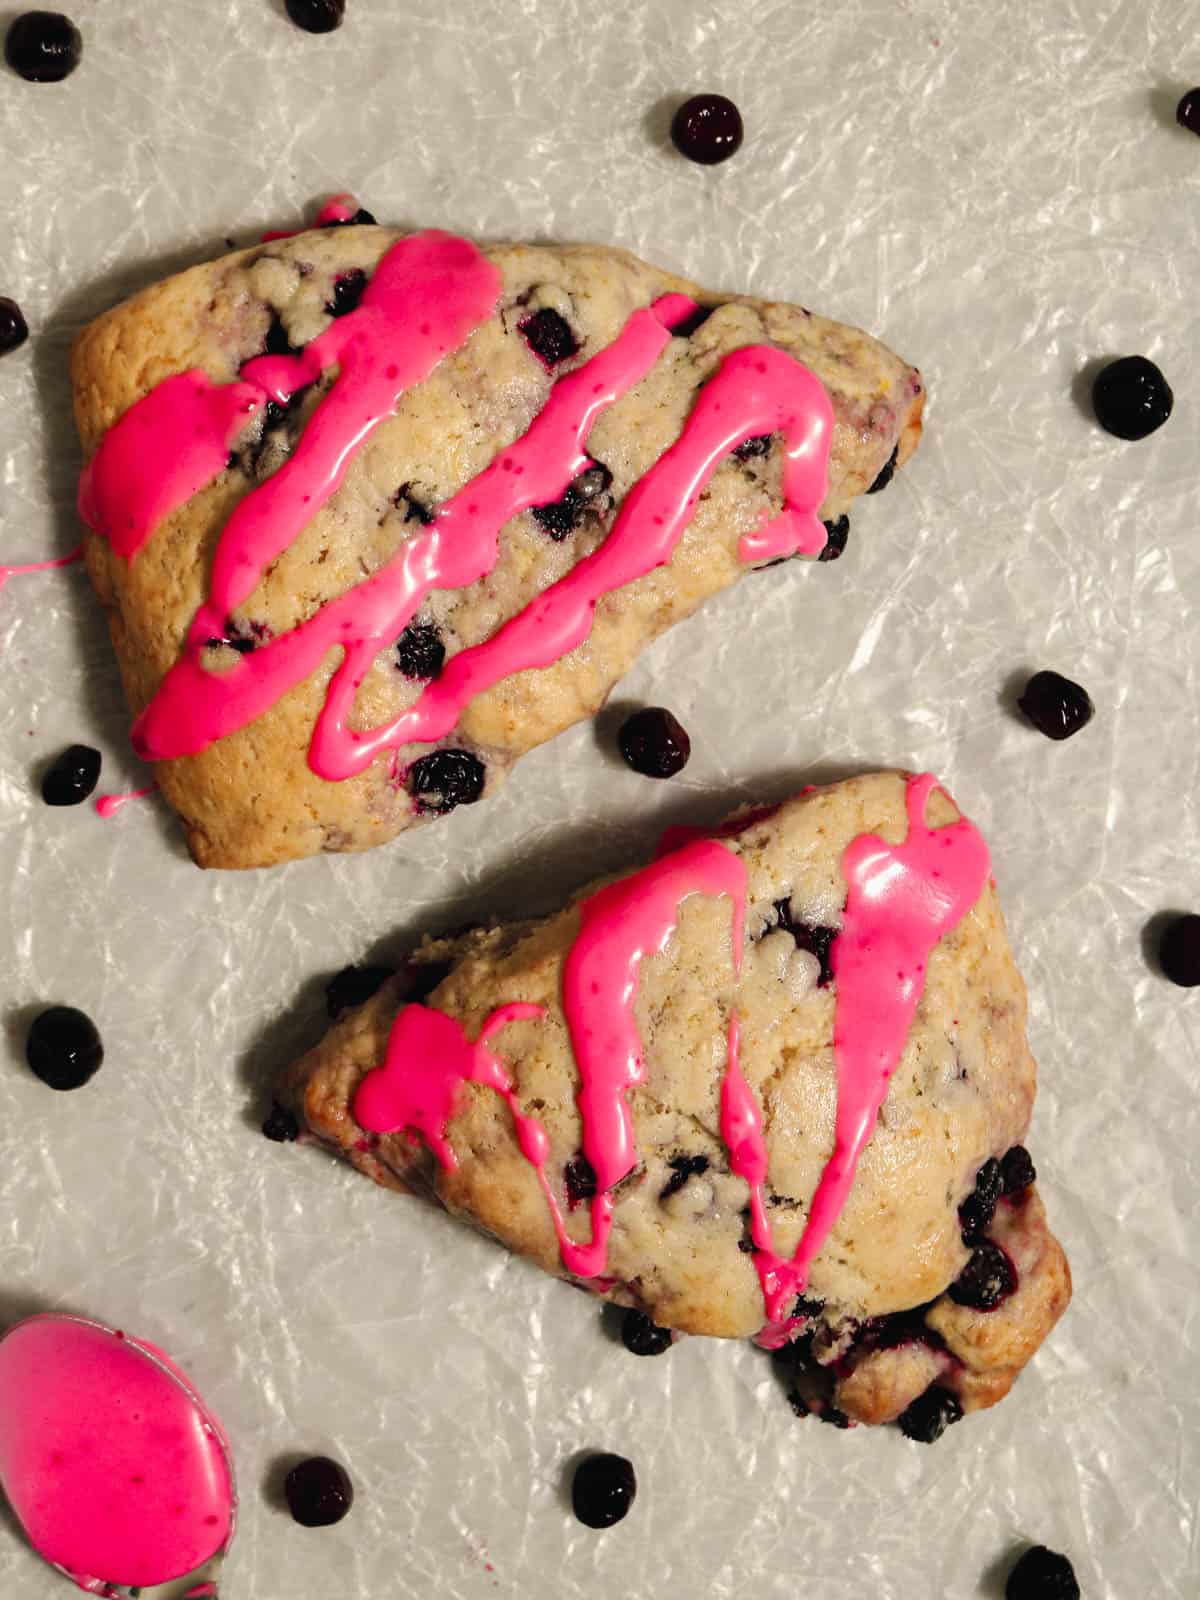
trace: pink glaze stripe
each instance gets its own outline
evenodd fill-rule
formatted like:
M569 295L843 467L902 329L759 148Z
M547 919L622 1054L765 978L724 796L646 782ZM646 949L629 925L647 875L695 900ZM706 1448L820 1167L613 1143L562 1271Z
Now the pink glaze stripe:
M650 955L663 952L676 928L682 904L691 894L728 895L733 907L732 946L735 965L739 966L744 936L746 869L740 858L713 839L694 842L582 901L580 930L563 967L563 1004L580 1081L577 1099L582 1121L582 1148L596 1175L596 1194L591 1203L592 1238L589 1245L575 1245L563 1260L578 1276L591 1277L604 1271L614 1203L612 1189L636 1166L637 1154L628 1091L645 1081L645 1063L635 1013L642 963Z
M355 454L400 398L492 314L501 287L497 270L469 243L437 232L404 238L383 257L356 310L335 322L299 355L256 357L226 395L195 371L170 380L133 408L109 433L84 477L79 504L87 522L131 557L154 525L220 471L238 425L268 397L281 404L336 364L339 375L316 409L292 458L237 507L218 544L208 598L191 625L185 651L134 728L135 749L151 760L192 754L254 720L340 648L343 653L309 747L310 767L329 781L352 777L388 748L443 738L472 698L512 673L548 666L585 641L600 598L668 562L715 468L740 442L767 431L784 435L784 510L738 546L740 560L754 561L821 551L825 536L816 512L826 492L832 409L824 388L812 373L777 348L756 345L733 352L701 392L681 437L631 491L605 543L485 643L456 656L413 706L392 723L360 733L348 726L358 689L371 663L402 631L432 589L461 587L488 575L498 558L500 529L519 511L556 500L587 463L585 441L598 415L645 376L669 340L668 327L694 309L687 297L672 294L633 316L615 343L558 383L531 429L440 510L433 527L409 540L384 568L300 625L218 672L206 670L204 651L308 522L337 491Z
M712 839L699 841L594 894L582 903L580 932L568 956L563 972L563 1004L580 1081L577 1100L581 1114L583 1151L596 1175L589 1242L569 1238L556 1195L545 1172L550 1143L540 1122L521 1113L510 1079L485 1042L509 1022L543 1014L540 1007L517 1002L500 1008L490 1016L473 1044L454 1018L419 1005L403 1007L392 1028L385 1065L367 1074L357 1092L353 1108L356 1121L371 1132L386 1133L406 1129L420 1136L446 1171L458 1165L447 1132L464 1081L488 1084L505 1098L512 1112L522 1153L535 1169L552 1218L564 1266L577 1277L595 1279L604 1273L614 1205L611 1191L636 1165L638 1159L627 1093L644 1080L645 1064L634 1012L643 960L664 951L675 929L683 902L692 894L729 895L733 908L732 944L735 967L739 967L744 933L746 871L741 859ZM730 1050L736 1052L737 1023L731 1019Z
M198 368L164 380L111 426L81 477L78 500L79 516L92 531L106 538L116 554L131 560L152 532L176 510L214 481L226 467L231 446L265 401L261 390L247 383L218 385Z
M976 902L990 876L990 860L985 842L967 818L934 830L925 825L926 808L937 779L928 773L907 781L908 834L900 845L890 845L874 833L857 837L843 854L843 869L848 888L842 928L831 947L830 961L836 986L834 1042L838 1089L834 1150L822 1173L799 1245L790 1261L774 1254L763 1197L768 1162L758 1106L734 1061L722 1092L722 1135L730 1149L731 1169L746 1180L751 1190L752 1237L768 1321L759 1342L779 1344L799 1322L787 1316L789 1304L805 1290L811 1266L844 1208L861 1155L872 1134L893 1073L901 1057L924 986L928 958L940 939L953 930Z
M0 591L12 577L65 567L79 561L84 553L81 545L65 556L47 561L10 565L0 564Z
M211 636L220 636L236 600L231 594L209 601L191 631L186 650L135 727L134 746L149 760L193 753L254 720L291 688L314 672L332 649L341 645L346 653L332 683L310 749L310 766L331 782L361 770L394 739L358 735L346 726L358 686L375 655L398 637L434 588L461 588L486 576L496 565L501 527L522 509L559 499L572 479L590 464L582 445L600 413L651 369L670 337L656 310L636 312L616 342L558 384L528 432L439 510L433 525L407 541L379 572L324 607L304 623L267 642L217 676L204 668L201 651ZM308 360L313 345L299 358L264 358L251 364L269 386L288 378L279 365ZM310 425L290 465L301 464L307 472ZM691 303L671 296L667 310L676 320ZM251 509L287 467L242 504ZM232 521L222 536L222 549L237 532ZM246 557L248 575L254 570L258 554Z
M146 787L132 791L103 795L95 800L94 807L97 814L104 820L108 820L115 815L127 804L131 801L145 797L156 791L157 785L152 783Z
M184 1374L153 1346L84 1319L48 1314L20 1322L0 1339L0 1484L37 1552L91 1592L109 1592L108 1585L152 1586L186 1575L226 1547L233 1536L236 1500L226 1438Z

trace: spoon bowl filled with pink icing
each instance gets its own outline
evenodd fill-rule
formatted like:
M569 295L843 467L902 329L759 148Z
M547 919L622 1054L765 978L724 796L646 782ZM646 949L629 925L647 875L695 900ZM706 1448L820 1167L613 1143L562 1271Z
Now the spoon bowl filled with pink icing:
M0 1337L0 1486L37 1553L89 1593L113 1597L123 1587L146 1589L192 1574L229 1547L235 1528L236 1496L229 1441L185 1374L155 1347L90 1319L55 1313L29 1317Z

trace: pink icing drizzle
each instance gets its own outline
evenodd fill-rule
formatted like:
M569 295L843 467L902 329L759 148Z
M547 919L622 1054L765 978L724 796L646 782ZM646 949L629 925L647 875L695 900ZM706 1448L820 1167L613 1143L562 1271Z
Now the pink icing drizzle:
M130 801L148 796L156 790L157 784L151 784L143 788L127 792L104 795L95 800L94 807L97 814L104 820L110 819Z
M351 777L389 747L442 738L471 698L512 673L548 665L587 639L598 599L668 561L710 477L729 451L756 433L783 432L785 509L764 527L740 540L739 559L752 562L823 549L825 534L815 512L826 494L832 411L825 389L811 372L776 348L755 345L731 353L701 392L682 435L629 494L604 544L485 643L456 655L415 705L390 724L360 733L347 726L357 691L374 657L400 634L431 590L478 582L496 565L500 528L519 511L558 499L589 462L584 445L597 416L647 374L693 302L674 294L633 315L616 342L560 381L528 432L440 509L432 526L406 542L385 567L299 625L217 672L206 670L203 653L271 565L340 486L351 458L402 396L493 313L500 275L471 244L444 234L425 233L402 240L383 257L356 310L337 321L299 355L256 358L219 405L206 376L192 372L173 379L185 418L155 390L115 425L85 475L79 506L87 522L131 558L152 527L224 466L234 424L268 397L281 404L336 363L340 371L286 464L239 505L220 538L209 595L190 629L184 652L135 726L134 747L150 760L191 754L254 720L340 647L344 651L309 748L310 767L329 781ZM143 481L130 467L152 465Z
M332 224L349 222L359 209L357 198L352 193L342 193L332 197L319 211L312 226L316 228L326 227ZM297 236L298 232L309 231L304 229L298 230L271 230L261 235L261 242L266 243Z
M604 1272L614 1203L611 1191L636 1166L637 1154L627 1093L644 1080L645 1064L634 1013L642 963L647 956L664 950L677 924L682 902L693 893L730 896L733 907L732 943L735 965L740 963L744 926L746 872L741 860L714 840L698 841L589 897L580 905L581 927L563 969L563 1004L580 1079L577 1101L581 1115L583 1152L596 1174L596 1193L591 1202L591 1239L580 1243L568 1237L556 1197L544 1172L550 1148L542 1124L520 1112L509 1078L485 1042L510 1020L538 1015L542 1008L519 1003L502 1007L489 1017L475 1044L467 1039L456 1019L415 1004L401 1010L391 1032L385 1065L368 1074L357 1091L353 1114L360 1125L379 1134L406 1128L421 1136L444 1168L452 1171L457 1164L446 1133L462 1082L488 1083L506 1098L512 1111L522 1152L535 1168L552 1217L564 1265L579 1278L596 1278ZM731 1021L731 1051L736 1049L736 1019Z
M508 1021L540 1014L540 1008L518 1003L493 1012L474 1044L451 1016L419 1006L405 1007L394 1023L385 1065L367 1075L354 1101L359 1125L381 1134L403 1128L421 1136L445 1169L457 1165L446 1131L463 1081L486 1083L509 1101L523 1155L536 1167L568 1271L595 1280L605 1269L614 1208L613 1190L638 1162L627 1092L644 1080L645 1062L634 1015L642 961L666 948L684 900L692 893L727 894L732 901L734 969L741 970L747 871L739 858L710 837L688 842L641 871L602 889L580 904L580 930L563 967L563 1005L579 1075L583 1153L596 1175L589 1242L571 1241L544 1169L549 1147L541 1123L520 1113L510 1079L485 1042ZM898 846L869 833L854 839L842 858L848 888L842 928L830 951L836 988L834 1047L839 1075L834 1147L817 1188L803 1235L791 1260L775 1255L765 1195L769 1164L759 1104L740 1066L740 1019L731 1013L719 1121L733 1171L749 1186L751 1236L768 1320L758 1341L771 1349L787 1341L805 1319L787 1313L844 1206L909 1032L933 948L975 904L991 871L986 844L967 818L934 830L924 822L928 798L937 781L929 774L909 780L906 792L908 834ZM735 819L739 830L768 812Z
M188 1574L227 1546L233 1534L236 1501L226 1439L185 1375L154 1347L93 1322L61 1315L44 1315L19 1323L0 1339L0 1478L6 1495L37 1551L92 1593L113 1594L110 1585L154 1586Z
M12 565L0 564L0 591L11 577L68 566L80 560L84 551L81 545L65 556L47 561Z
M923 991L928 958L939 940L953 930L976 902L988 878L991 866L985 842L967 818L933 830L925 824L926 806L937 779L927 774L909 780L906 793L908 835L900 845L891 845L875 834L860 835L845 850L842 865L848 888L842 928L831 948L830 960L836 986L834 1046L839 1081L834 1150L821 1176L800 1242L790 1261L775 1255L762 1193L768 1164L759 1107L734 1061L722 1090L722 1135L730 1149L731 1169L746 1180L751 1190L752 1238L769 1323L759 1342L778 1343L797 1322L786 1315L788 1305L806 1286L810 1267L844 1208L861 1154L873 1131Z
M398 637L432 589L463 586L488 575L498 558L500 527L520 510L560 498L570 481L590 463L581 445L599 413L649 370L670 338L657 309L636 312L615 344L560 381L527 434L441 508L434 524L408 541L381 570L291 630L265 643L218 676L206 671L199 654L224 617L252 590L263 567L285 547L288 538L271 535L273 508L259 498L291 468L300 490L300 504L293 500L295 532L334 488L323 481L308 442L322 405L296 453L280 472L239 507L246 529L271 539L270 547L246 555L236 512L220 543L246 575L241 593L222 588L223 570L214 569L211 598L192 627L186 653L169 674L134 730L135 747L150 760L192 753L252 720L318 667L331 648L341 644L346 652L330 688L310 749L310 766L331 782L363 769L380 749L403 740L397 724L365 736L345 726L358 686L375 655ZM321 358L318 340L299 357L262 358L249 364L273 396L283 400ZM690 303L671 296L665 310L673 316L684 315ZM356 311L328 331L352 324Z
M92 461L83 469L77 506L82 520L95 532L107 538L115 553L130 560L157 526L224 471L232 443L265 401L261 390L247 383L219 385L198 369L168 378L127 411L106 433Z

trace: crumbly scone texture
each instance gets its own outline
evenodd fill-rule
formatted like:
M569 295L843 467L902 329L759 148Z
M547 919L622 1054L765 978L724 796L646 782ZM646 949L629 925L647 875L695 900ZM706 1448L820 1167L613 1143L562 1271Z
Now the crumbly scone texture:
M761 1107L769 1160L767 1195L776 1254L793 1253L833 1140L837 1090L833 1042L836 986L820 983L819 961L780 926L780 902L789 902L792 923L839 927L847 895L840 863L848 843L866 831L897 843L906 836L905 775L881 772L813 790L760 817L726 842L748 868L748 914L741 976L734 975L729 902L697 895L686 898L669 946L643 963L635 1013L644 1047L645 1081L628 1095L636 1132L638 1166L617 1188L608 1264L609 1298L643 1309L661 1326L696 1334L753 1337L764 1324L763 1301L749 1246L747 1184L731 1172L718 1116L730 1009L741 1017L741 1067ZM813 1314L804 1331L837 1387L834 1403L858 1421L891 1421L934 1380L955 1390L965 1411L995 1403L1047 1334L1070 1298L1069 1270L1034 1189L1002 1201L989 1231L1018 1270L1017 1292L988 1314L955 1304L946 1293L969 1259L957 1212L983 1164L1022 1142L1035 1093L1035 1066L1025 1038L1026 995L1010 951L994 887L989 884L968 916L933 950L922 999L846 1207L813 1266L806 1296ZM423 944L407 967L286 1072L280 1093L315 1137L385 1186L423 1191L551 1273L567 1276L535 1172L520 1153L508 1107L493 1091L469 1084L449 1131L458 1169L447 1172L409 1135L364 1136L351 1111L363 1075L384 1061L391 1022L409 994L453 1016L473 1038L494 1008L517 999L546 1007L545 1019L511 1023L491 1041L518 1088L520 1106L543 1121L552 1143L547 1169L574 1238L589 1237L588 1207L572 1209L565 1170L581 1153L578 1076L561 1004L561 968L579 929L578 902L546 920L486 929ZM946 794L934 791L927 820L940 827L959 815ZM882 1340L880 1319L900 1319L908 1331L902 1340Z
M669 291L686 291L714 311L690 337L675 337L648 376L606 411L589 435L588 450L612 476L567 538L555 541L528 511L504 526L496 569L474 585L433 594L417 620L437 626L448 657L483 641L602 542L628 491L680 435L698 391L730 351L750 343L775 343L813 369L830 392L836 417L825 519L838 519L893 457L906 461L919 438L924 389L917 373L872 337L794 306L716 296L611 247L487 246L504 282L497 313L402 401L356 456L340 489L275 564L231 623L244 640L283 633L380 568L430 515L526 431L546 401L553 381L518 326L537 310L552 309L567 320L580 349L553 371L560 378L615 340L631 314ZM98 319L81 333L71 357L76 417L89 457L109 427L162 380L194 367L226 383L281 330L299 348L327 328L337 280L372 270L401 235L383 227L355 226L309 232L228 256L158 284ZM158 765L159 786L184 823L193 857L203 866L251 868L327 851L368 849L431 815L416 808L402 774L430 745L409 745L340 784L323 781L307 766L307 746L341 651L334 648L320 669L256 721L197 755ZM645 645L747 571L736 559L738 540L782 506L780 444L767 453L720 466L669 564L601 599L590 639L549 668L515 674L473 700L443 745L471 752L485 768L485 795L493 791L519 756L597 710ZM286 460L333 377L326 375L282 418L260 414L236 443L227 471L162 523L130 563L115 555L102 537L86 538L87 565L108 617L129 703L140 712L173 664L204 593L220 531L238 504ZM391 649L378 656L359 693L353 725L366 728L393 719L416 700L423 685L403 676Z

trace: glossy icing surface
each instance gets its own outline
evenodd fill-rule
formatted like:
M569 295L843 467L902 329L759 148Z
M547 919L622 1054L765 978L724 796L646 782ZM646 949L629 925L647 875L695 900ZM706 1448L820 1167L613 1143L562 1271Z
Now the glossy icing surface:
M224 1548L232 1537L236 1502L226 1439L183 1373L156 1347L84 1319L48 1314L27 1319L0 1337L0 1478L5 1494L37 1552L94 1593L110 1585L148 1586L184 1576Z

